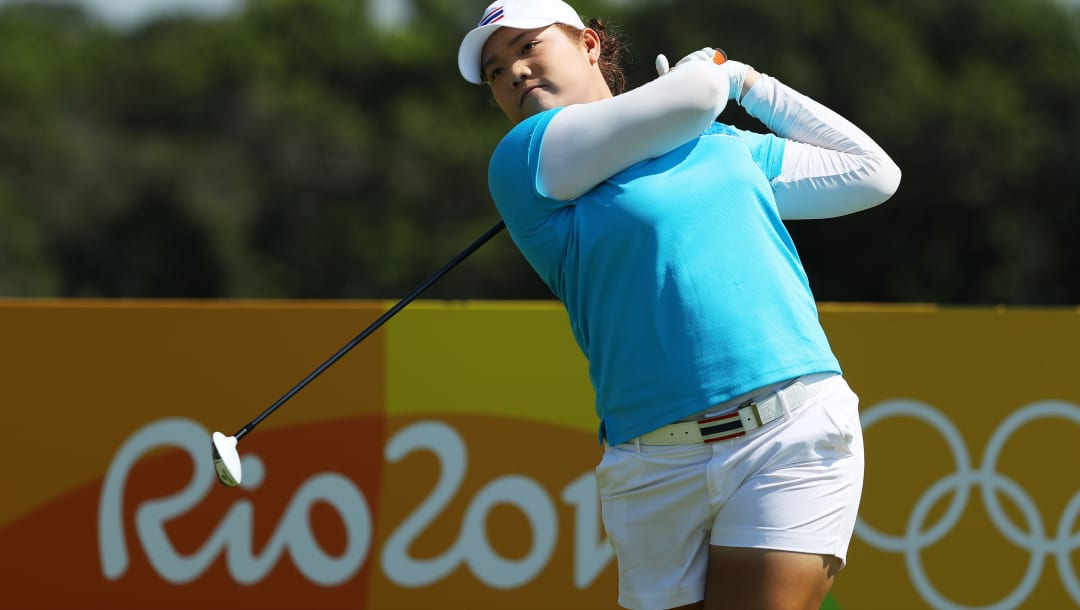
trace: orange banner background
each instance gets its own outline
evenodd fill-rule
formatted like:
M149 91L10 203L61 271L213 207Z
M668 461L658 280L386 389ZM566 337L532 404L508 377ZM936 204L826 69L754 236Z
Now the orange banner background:
M600 525L590 474L599 454L586 367L568 331L564 313L554 303L415 303L348 354L241 443L246 486L231 490L210 482L208 432L234 433L387 309L383 302L222 302L0 301L0 366L7 438L0 446L6 492L0 504L0 548L5 549L0 599L5 607L44 608L74 605L174 608L215 601L238 608L295 605L329 608L508 607L615 608L615 568ZM1080 537L1080 477L1073 448L1080 437L1080 393L1074 382L1080 369L1080 314L1074 310L1016 310L822 305L822 319L865 414L868 466L861 525L833 597L842 609L979 606L1013 599L1022 608L1072 607L1080 603L1073 539ZM958 474L952 425L970 469Z

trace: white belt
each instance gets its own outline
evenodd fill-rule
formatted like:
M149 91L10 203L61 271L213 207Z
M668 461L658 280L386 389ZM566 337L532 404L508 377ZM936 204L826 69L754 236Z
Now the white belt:
M744 400L736 411L722 415L706 416L695 421L674 423L662 427L640 436L636 440L643 445L675 445L709 443L737 438L745 435L750 431L759 428L784 417L784 410L780 401L781 397L792 407L799 406L806 398L806 389L802 383L796 381L761 398Z

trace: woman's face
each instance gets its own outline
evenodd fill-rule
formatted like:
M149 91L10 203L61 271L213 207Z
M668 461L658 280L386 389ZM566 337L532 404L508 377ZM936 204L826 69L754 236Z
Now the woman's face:
M592 29L585 29L580 36L572 37L555 25L528 30L501 27L487 41L481 54L482 74L491 88L495 101L515 125L528 117L545 110L577 103L585 103L612 96L598 65L600 48L598 36Z

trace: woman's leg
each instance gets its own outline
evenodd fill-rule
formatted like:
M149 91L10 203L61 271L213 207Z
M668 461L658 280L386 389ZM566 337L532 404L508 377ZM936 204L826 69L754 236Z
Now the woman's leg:
M704 610L818 610L823 602L841 565L839 558L831 556L759 549L712 546L710 550L710 558Z
M711 532L704 610L818 610L842 565L855 523L863 479L863 450L857 398L841 377L811 378L805 382L805 399L789 406L789 419L743 442L726 446L716 442L714 461L710 466L712 498L718 508Z

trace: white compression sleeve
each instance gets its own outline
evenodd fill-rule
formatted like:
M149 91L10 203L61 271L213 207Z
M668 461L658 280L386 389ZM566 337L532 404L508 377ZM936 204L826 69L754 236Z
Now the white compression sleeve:
M565 201L576 198L611 176L638 162L664 154L700 135L724 108L728 99L729 78L720 67L710 62L693 62L673 70L669 73L633 90L609 99L566 107L551 120L543 139L539 164L539 183L548 196Z
M787 139L781 174L772 181L780 216L785 219L829 218L856 212L882 203L894 194L900 182L900 169L877 143L861 130L832 110L763 73L759 80L743 98L741 104L748 113L758 119L774 133Z

